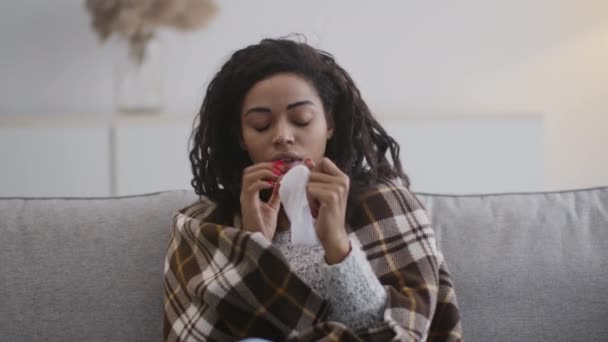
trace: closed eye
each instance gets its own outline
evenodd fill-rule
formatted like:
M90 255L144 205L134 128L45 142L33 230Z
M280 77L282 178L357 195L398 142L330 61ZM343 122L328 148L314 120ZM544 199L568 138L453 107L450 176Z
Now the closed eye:
M303 127L309 125L310 122L301 123L297 122L296 123L295 122L296 126Z
M271 126L269 125L262 127L254 127L254 129L258 132L262 132L266 130ZM309 125L310 123L310 121L302 123L300 122L295 122L295 125L299 127L304 127Z

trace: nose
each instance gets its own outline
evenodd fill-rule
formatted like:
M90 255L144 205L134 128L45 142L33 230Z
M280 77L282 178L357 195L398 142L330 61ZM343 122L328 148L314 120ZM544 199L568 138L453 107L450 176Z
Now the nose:
M294 142L294 138L293 133L286 122L278 122L275 126L273 134L272 144L277 145L291 144Z

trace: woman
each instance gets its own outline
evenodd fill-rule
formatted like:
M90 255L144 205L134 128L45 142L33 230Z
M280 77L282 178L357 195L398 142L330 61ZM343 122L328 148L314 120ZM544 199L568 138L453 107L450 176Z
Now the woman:
M330 54L291 39L266 40L235 52L210 82L199 115L190 157L194 176L192 184L201 200L179 211L174 219L165 264L164 340L235 340L255 337L276 341L289 339L309 341L331 339L358 341L365 340L461 340L460 316L452 282L442 253L438 250L425 208L409 190L409 180L402 170L398 145L372 116L350 76L338 65ZM290 223L282 206L279 191L281 178L292 166L304 163L310 170L305 192L313 214L318 246L295 246L289 239ZM389 151L392 164L385 157Z

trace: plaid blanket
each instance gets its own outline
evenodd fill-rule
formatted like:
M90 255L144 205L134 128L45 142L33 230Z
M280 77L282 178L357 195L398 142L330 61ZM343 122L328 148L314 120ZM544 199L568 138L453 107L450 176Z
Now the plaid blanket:
M327 320L330 304L293 273L282 254L260 233L249 233L235 226L222 225L211 221L215 207L210 201L201 201L179 211L174 218L165 261L163 334L166 341L233 341L247 337L260 337L276 341L290 340L301 341L461 341L462 337L459 311L453 284L442 254L437 248L433 230L424 207L410 191L396 182L385 181L365 192L347 227L350 238L358 240L377 276L387 292L387 300L383 322L376 327L354 330L339 322Z

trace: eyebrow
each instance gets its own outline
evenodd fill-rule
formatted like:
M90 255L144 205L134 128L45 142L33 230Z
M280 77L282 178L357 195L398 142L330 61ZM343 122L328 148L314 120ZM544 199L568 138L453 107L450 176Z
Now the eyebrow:
M300 101L293 103L289 104L285 109L290 110L296 107L304 105L314 105L313 101L307 100L302 100L304 101ZM254 107L250 109L245 113L245 116L252 112L272 113L270 109L265 107Z

